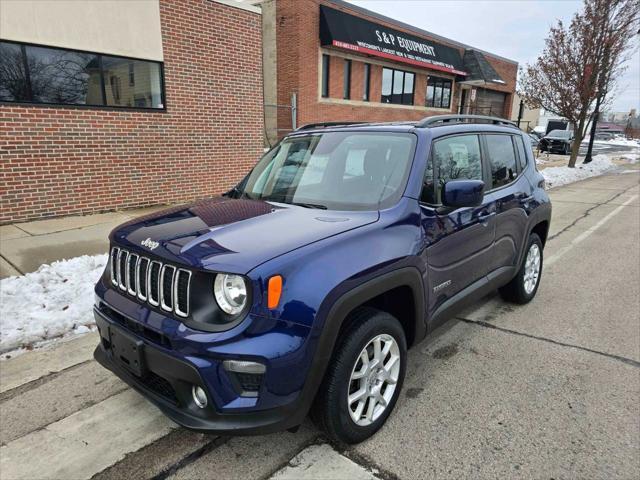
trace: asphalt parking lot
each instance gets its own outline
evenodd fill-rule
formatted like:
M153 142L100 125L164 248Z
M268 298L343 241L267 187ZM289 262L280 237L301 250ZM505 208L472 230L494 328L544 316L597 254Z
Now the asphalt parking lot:
M545 266L537 298L527 306L514 308L493 295L460 314L410 351L405 385L395 411L383 429L368 441L346 449L328 445L312 424L306 424L296 433L285 432L268 436L227 438L193 433L176 427L142 398L90 359L96 340L93 334L60 344L54 350L31 352L0 364L0 476L3 480L15 478L180 478L246 479L251 478L454 478L637 478L640 464L640 171L635 167L552 190L553 210L552 230L545 251Z

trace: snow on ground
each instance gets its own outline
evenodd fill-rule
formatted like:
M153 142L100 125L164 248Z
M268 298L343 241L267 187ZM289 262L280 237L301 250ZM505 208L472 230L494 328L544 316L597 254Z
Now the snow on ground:
M591 177L599 175L616 166L607 155L596 155L589 164L577 163L574 169L567 166L545 168L539 171L545 178L547 189L571 183Z
M103 271L108 258L106 254L92 256L85 256L54 262L49 265L43 265L35 272L18 277L11 277L0 280L0 353L32 346L41 342L71 334L87 333L94 322L92 311L94 300L93 288Z
M640 141L636 139L629 140L624 138L615 138L607 140L594 140L594 144L602 145L617 146L640 147ZM582 144L589 143L589 138L588 136L583 139Z

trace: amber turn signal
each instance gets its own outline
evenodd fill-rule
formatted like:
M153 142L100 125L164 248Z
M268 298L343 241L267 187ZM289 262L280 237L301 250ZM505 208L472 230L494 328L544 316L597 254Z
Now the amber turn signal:
M269 309L273 309L277 307L279 303L282 291L282 283L283 281L281 275L276 275L269 278L268 285L268 298L267 305Z

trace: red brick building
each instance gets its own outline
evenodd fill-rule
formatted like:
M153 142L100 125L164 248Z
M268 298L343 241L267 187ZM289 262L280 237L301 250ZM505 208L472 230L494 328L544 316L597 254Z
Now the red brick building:
M277 82L270 83L265 75L266 96L271 88L277 89L277 104L287 106L296 95L296 126L308 123L334 120L349 121L387 121L419 119L429 115L449 113L471 113L495 115L509 118L516 80L517 63L377 14L341 0L267 0L263 5L263 19L266 36L271 28L275 39L275 52L265 46L265 61L274 63L272 69L277 75ZM267 127L272 138L276 131L281 134L292 127L292 116L287 108L278 108L277 122L267 107Z
M0 0L0 223L187 201L220 193L233 185L255 162L263 151L265 133L270 144L295 126L320 121L385 121L418 119L428 115L457 112L510 116L517 69L517 63L393 20L339 0L107 0L84 2L72 0Z
M3 2L0 38L0 224L59 215L78 214L185 201L222 192L242 177L263 151L263 115L261 37L261 17L259 8L227 0L155 0L140 2L103 1L91 2L31 0L23 2Z

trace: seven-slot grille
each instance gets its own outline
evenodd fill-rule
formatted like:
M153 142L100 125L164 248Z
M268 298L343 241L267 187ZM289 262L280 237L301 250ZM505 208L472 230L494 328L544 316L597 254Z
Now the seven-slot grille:
M117 247L113 247L110 256L111 283L124 292L163 310L174 313L182 317L187 317L189 313L189 295L191 275L190 271L147 258Z

